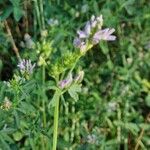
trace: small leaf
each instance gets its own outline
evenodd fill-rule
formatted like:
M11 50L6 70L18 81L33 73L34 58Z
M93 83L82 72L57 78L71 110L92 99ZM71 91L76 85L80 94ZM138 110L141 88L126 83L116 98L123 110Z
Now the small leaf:
M81 85L75 84L73 84L68 90L69 95L76 101L79 99L78 94L78 92L81 92Z
M13 137L8 136L10 135L5 134L1 134L1 135L5 141L9 141L7 142L12 143L14 142L12 138ZM9 134L10 134L10 133L9 132Z
M11 134L15 132L13 131L17 131L15 129L11 128L6 128L0 131L1 136L3 134Z
M21 132L17 132L13 134L14 140L16 141L20 141L22 139L23 135Z
M14 15L15 20L18 21L20 20L24 13L25 12L21 9L19 8L21 7L14 7L13 13Z
M3 21L8 18L13 11L13 7L11 6L7 6L7 8L3 10L3 11L0 17L0 21Z

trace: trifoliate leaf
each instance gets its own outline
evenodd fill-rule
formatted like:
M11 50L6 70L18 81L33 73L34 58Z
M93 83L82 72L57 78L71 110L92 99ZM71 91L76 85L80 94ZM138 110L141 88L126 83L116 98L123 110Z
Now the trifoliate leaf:
M79 99L78 93L81 92L81 85L77 84L73 84L68 90L69 95L76 101Z

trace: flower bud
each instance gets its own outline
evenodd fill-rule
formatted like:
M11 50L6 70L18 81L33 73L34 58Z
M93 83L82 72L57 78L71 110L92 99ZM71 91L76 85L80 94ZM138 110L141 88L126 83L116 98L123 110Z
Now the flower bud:
M76 84L77 83L80 83L83 79L84 75L84 71L80 71L74 80Z
M66 88L70 86L73 80L72 75L71 73L70 73L67 78L59 82L59 84L58 84L61 89L62 89Z

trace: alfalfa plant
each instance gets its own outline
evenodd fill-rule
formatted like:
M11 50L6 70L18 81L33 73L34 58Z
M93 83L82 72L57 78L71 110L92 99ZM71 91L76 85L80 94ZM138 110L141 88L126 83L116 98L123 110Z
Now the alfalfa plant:
M98 44L101 40L110 41L114 41L117 37L111 34L115 31L115 29L105 28L107 29L102 29L103 21L102 15L101 14L98 18L93 15L89 21L87 21L85 26L82 30L78 30L77 32L78 36L74 39L73 44L76 49L73 53L67 53L61 58L57 60L56 61L54 65L50 66L50 75L55 79L57 87L55 88L55 92L53 97L50 103L50 105L54 107L54 120L53 141L53 150L56 150L57 146L58 125L59 117L59 112L60 98L63 97L64 93L68 92L71 97L76 101L78 100L78 94L81 90L81 84L80 84L82 80L84 75L84 71L80 71L76 76L73 76L73 71L81 57L85 55L87 51L89 51L94 45ZM63 65L59 65L61 60L63 60ZM64 74L67 74L66 78L63 79Z

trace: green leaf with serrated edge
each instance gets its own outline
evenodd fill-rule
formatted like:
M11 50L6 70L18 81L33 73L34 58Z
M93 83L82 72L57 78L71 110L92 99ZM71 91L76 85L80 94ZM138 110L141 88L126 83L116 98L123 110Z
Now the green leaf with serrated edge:
M76 101L79 99L78 94L78 92L81 92L81 85L75 84L73 84L68 90L69 95Z

